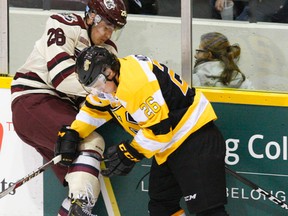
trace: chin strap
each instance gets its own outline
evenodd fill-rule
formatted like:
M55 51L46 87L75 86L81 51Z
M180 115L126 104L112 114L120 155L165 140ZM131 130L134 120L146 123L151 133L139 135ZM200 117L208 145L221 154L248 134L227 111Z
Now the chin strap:
M93 43L91 38L91 34L93 23L92 25L87 23L87 19L89 18L89 10L90 10L88 6L87 5L86 10L84 15L84 19L86 26L88 26L87 32L88 34L89 40L90 38L90 43L92 44Z
M115 84L118 88L119 83L116 78L116 76L114 76L112 80Z
M86 21L86 24L88 27L87 31L89 39L90 39L90 42L93 46L93 42L91 37L92 25L88 25L87 23L87 19Z

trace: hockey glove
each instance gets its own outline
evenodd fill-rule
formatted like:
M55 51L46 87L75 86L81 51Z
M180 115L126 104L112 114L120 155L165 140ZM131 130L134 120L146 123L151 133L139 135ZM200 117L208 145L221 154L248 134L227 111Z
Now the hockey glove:
M115 175L124 176L128 174L132 169L134 166L136 162L138 162L144 158L144 156L136 150L129 144L128 145L127 141L117 145L115 145L108 148L106 154L104 154L104 160L106 163L106 169L101 172L103 176L110 177L114 176Z
M55 148L55 156L56 156L60 154L62 155L62 159L59 163L66 166L70 166L76 157L78 156L77 149L81 139L80 140L79 134L78 132L72 129L71 129L67 126L63 126L58 133L58 137Z

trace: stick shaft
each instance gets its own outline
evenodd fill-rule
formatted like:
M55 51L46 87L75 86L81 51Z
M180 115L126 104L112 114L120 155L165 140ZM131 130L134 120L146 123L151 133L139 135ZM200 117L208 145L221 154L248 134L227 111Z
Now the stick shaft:
M270 193L261 188L257 185L251 181L232 170L225 166L226 172L230 174L239 180L243 183L250 187L259 193L262 194L269 199L269 200L278 205L282 208L288 210L288 205L284 202L280 200L276 197L274 196Z
M41 173L45 171L50 165L59 163L61 160L61 155L58 155L48 162L41 166L31 173L19 180L14 184L6 189L0 193L0 199L2 198L14 190L21 186L25 183L29 181L33 178L37 176Z

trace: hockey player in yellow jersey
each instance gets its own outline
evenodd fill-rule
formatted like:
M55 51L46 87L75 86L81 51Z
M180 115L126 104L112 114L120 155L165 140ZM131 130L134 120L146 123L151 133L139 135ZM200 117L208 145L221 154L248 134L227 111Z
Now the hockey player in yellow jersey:
M84 105L71 125L71 130L76 130L81 138L85 138L96 129L114 117L124 129L134 137L131 143L124 142L108 148L104 154L106 169L102 171L103 176L127 175L137 162L144 158L153 158L150 172L149 187L149 194L150 200L148 206L150 216L186 215L178 203L183 196L190 213L195 213L199 216L224 216L228 215L225 210L226 198L225 165L224 161L225 153L225 142L222 135L213 122L217 118L210 103L201 92L192 88L178 75L163 64L142 55L132 55L122 58L118 58L103 47L91 46L82 51L76 62L76 71L79 80L89 94Z

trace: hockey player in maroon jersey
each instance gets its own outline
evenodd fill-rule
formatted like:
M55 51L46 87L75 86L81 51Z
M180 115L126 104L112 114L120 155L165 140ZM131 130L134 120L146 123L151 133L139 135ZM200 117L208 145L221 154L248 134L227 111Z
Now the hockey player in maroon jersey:
M75 118L79 108L87 93L77 79L75 72L75 59L81 50L91 45L102 45L115 54L117 49L114 43L110 40L111 36L121 30L126 23L127 13L123 0L88 0L84 18L74 13L64 13L51 15L48 20L42 37L36 42L33 50L23 66L18 69L11 84L12 104L12 117L15 130L18 135L24 142L33 147L47 160L51 160L56 154L62 154L61 164L52 168L63 185L68 185L69 189L68 197L63 202L59 211L59 215L83 215L89 215L98 197L100 190L98 177L100 169L100 163L98 159L102 156L104 149L104 142L102 137L95 132L83 140L76 139L75 145L78 149L78 155L70 155L66 153L68 147L66 141L57 140L57 133L63 125L70 125ZM79 136L67 127L63 127L58 135L64 139L72 139Z
M90 94L86 98L85 104L81 107L80 111L71 125L70 130L79 133L80 138L85 138L97 128L114 118L133 138L130 144L126 141L108 148L104 154L106 169L101 171L103 175L109 177L117 175L127 175L136 163L145 157L149 159L153 157L149 181L149 216L184 216L185 214L179 203L181 198L186 202L189 212L201 216L228 216L224 206L227 201L226 195L225 164L224 160L226 151L225 139L214 123L217 117L211 104L200 90L192 88L173 71L163 64L146 56L140 55L132 55L122 58L118 58L103 47L93 46L83 50L77 59L76 70L79 80ZM73 145L73 140L61 139Z

